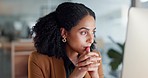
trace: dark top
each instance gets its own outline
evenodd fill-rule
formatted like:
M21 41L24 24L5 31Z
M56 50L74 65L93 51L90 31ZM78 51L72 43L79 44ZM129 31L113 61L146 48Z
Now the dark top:
M75 66L70 59L66 56L64 58L63 56L65 71L66 69L66 78L70 77L69 76L73 71L75 67Z

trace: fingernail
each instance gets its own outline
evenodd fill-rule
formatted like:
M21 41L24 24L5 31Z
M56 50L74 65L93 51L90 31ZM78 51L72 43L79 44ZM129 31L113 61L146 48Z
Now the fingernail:
M81 68L77 68L80 70L81 70Z
M93 62L89 62L92 64L93 64Z

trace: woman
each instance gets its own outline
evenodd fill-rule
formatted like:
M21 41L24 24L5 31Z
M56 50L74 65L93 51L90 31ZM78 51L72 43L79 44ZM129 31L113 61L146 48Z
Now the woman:
M79 3L66 2L61 4L60 4L55 11L39 19L35 26L33 28L34 33L35 31L34 44L35 46L37 51L32 53L29 58L29 62L28 71L29 72L28 77L31 78L103 78L102 63L100 55L100 53L95 51L95 45L94 36L96 28L95 23L95 15L93 11L84 5Z

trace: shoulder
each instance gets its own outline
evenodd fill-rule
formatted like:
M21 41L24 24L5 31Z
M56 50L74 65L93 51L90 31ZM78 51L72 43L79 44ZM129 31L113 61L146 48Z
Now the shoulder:
M41 65L50 65L54 63L56 61L62 61L62 59L59 59L54 56L48 57L50 56L39 53L35 51L36 52L32 52L29 57L29 61L31 61L37 63Z
M46 59L51 60L53 58L51 57L50 57L47 55L42 54L35 51L31 53L29 57L30 58L34 59L43 60L43 59L46 60Z
M28 67L30 75L31 78L43 78L43 76L47 78L47 76L48 78L50 73L52 66L53 68L53 62L52 58L54 57L49 57L48 55L44 55L40 53L36 52L32 52L29 56L28 65Z
M40 66L44 65L42 66L47 65L48 65L52 63L52 61L53 57L50 57L47 55L42 54L35 51L36 52L32 52L29 56L29 62L32 62Z

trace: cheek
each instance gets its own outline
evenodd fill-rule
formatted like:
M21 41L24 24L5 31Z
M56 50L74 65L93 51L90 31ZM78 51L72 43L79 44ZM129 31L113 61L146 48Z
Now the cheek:
M67 39L68 37L68 41L72 42L76 42L74 43L79 42L80 43L85 41L87 39L83 36L79 34L81 33L77 33L73 32L74 33L76 34L74 34L68 35Z
M79 40L81 44L84 44L86 42L86 38L84 37L79 37Z
M86 37L79 34L77 34L77 36L76 34L74 38L76 42L77 43L82 44L83 45L86 41Z
M82 36L77 34L78 35L70 36L68 38L68 44L74 47L81 47L85 45L86 39L86 38Z
M74 45L83 44L85 42L85 38L78 35L72 37L68 37L68 42L73 44Z
M76 36L74 37L69 37L68 41L67 42L68 45L66 46L70 46L69 47L72 51L79 52L77 53L82 54L84 52L85 48L84 48L86 45L85 46L86 42L85 40L86 38L80 36Z

